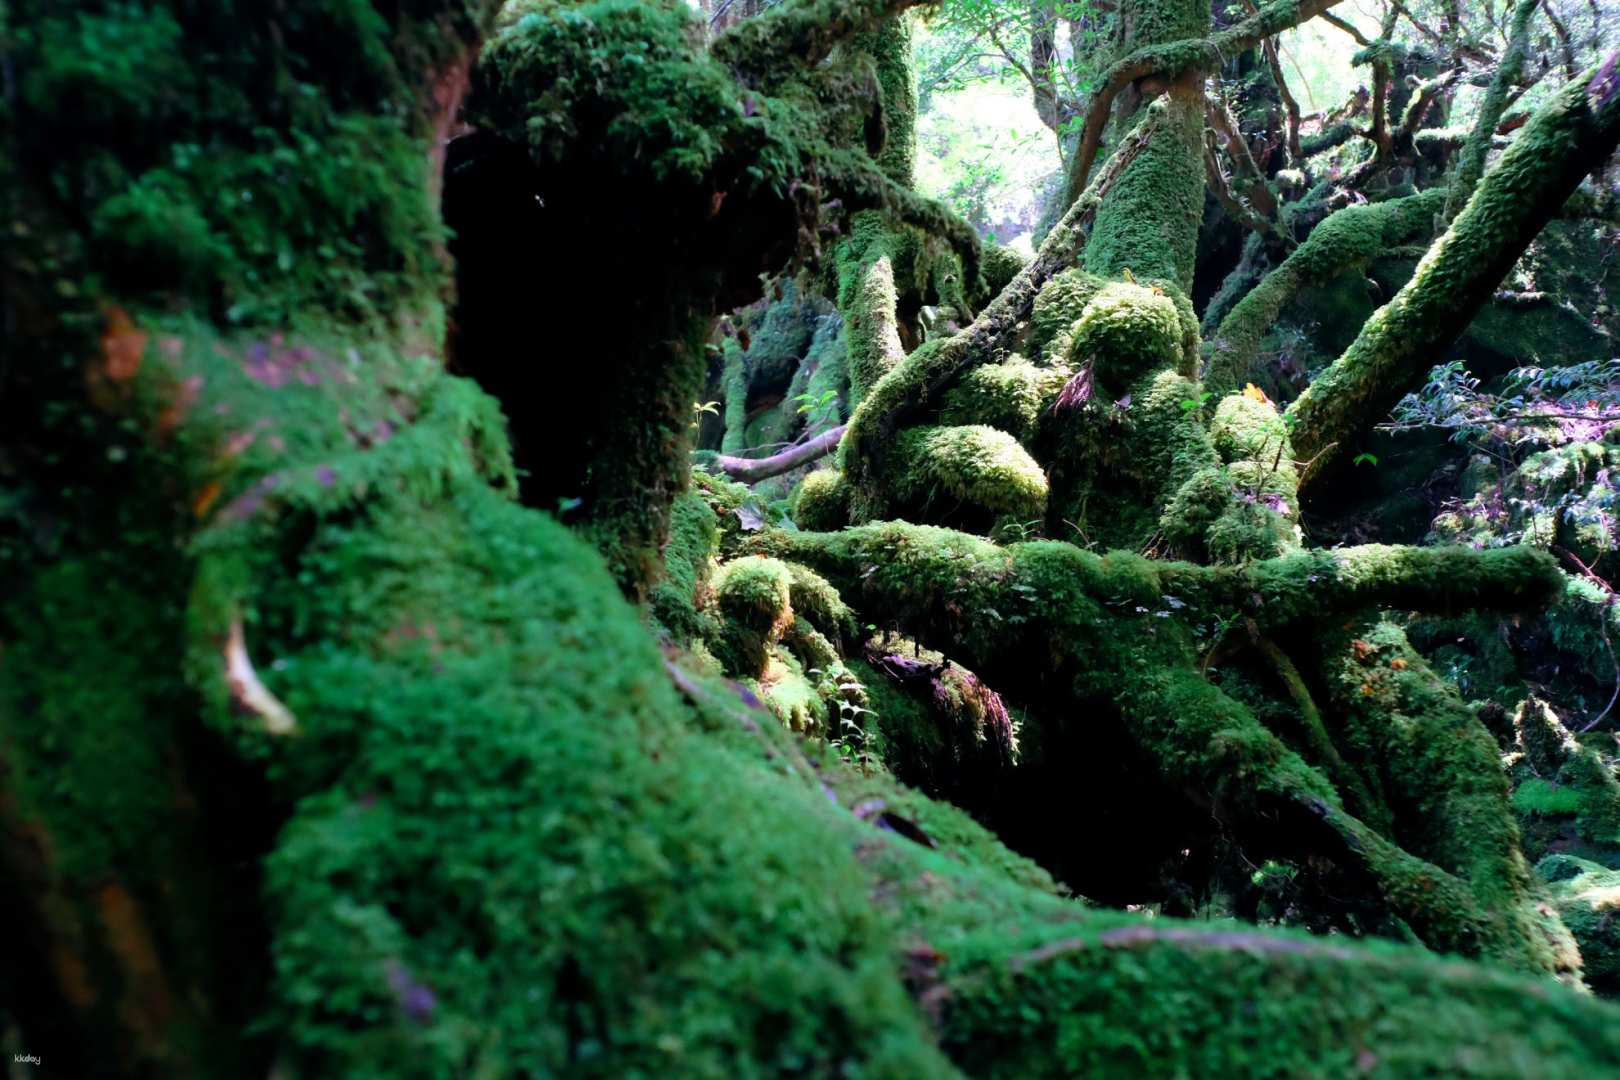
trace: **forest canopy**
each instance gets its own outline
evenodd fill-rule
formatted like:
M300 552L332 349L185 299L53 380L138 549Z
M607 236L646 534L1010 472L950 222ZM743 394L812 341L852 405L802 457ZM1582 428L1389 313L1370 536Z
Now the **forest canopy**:
M0 916L0 1040L17 1076L1620 1076L1620 359L1620 9L1603 0L625 0L0 0Z

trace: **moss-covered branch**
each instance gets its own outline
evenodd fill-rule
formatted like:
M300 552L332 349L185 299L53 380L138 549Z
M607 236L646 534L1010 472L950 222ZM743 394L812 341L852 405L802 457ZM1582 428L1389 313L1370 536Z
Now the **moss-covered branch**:
M1362 268L1394 247L1429 235L1445 197L1441 191L1430 191L1385 202L1348 206L1334 212L1315 227L1307 239L1230 310L1210 341L1210 351L1204 375L1206 388L1220 395L1236 388L1249 376L1262 342L1289 301L1303 288L1322 284L1346 272Z
M1373 423L1407 392L1474 316L1544 224L1554 216L1584 177L1620 145L1620 97L1613 58L1562 89L1542 107L1481 183L1447 233L1433 245L1406 286L1368 321L1350 347L1289 408L1297 454L1308 461L1306 480L1329 460L1333 449Z
M1531 25L1540 0L1519 0L1512 13L1507 47L1497 66L1483 100L1472 132L1460 151L1448 193L1446 215L1448 221L1455 217L1469 200L1483 175L1497 126L1509 104L1509 97L1514 87L1522 78L1529 49Z

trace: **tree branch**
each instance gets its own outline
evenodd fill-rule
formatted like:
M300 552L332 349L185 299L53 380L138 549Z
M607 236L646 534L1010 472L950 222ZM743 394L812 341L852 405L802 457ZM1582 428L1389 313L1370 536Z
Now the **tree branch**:
M1064 206L1070 205L1086 185L1114 99L1127 85L1152 75L1175 76L1193 68L1214 66L1255 46L1260 40L1305 22L1338 3L1342 0L1273 0L1253 15L1231 27L1207 37L1188 39L1143 49L1113 64L1104 75L1085 108L1086 120L1079 145L1066 178Z
M732 25L716 36L710 47L710 55L733 68L740 82L755 88L771 86L800 71L808 70L823 61L839 43L900 13L934 0L786 0L770 10Z
M1330 281L1341 274L1362 267L1392 247L1419 237L1429 239L1434 218L1443 204L1443 194L1436 189L1382 203L1354 205L1339 209L1318 224L1307 239L1232 308L1213 336L1204 378L1206 388L1219 395L1235 389L1249 374L1263 339L1289 301L1301 288Z
M789 448L767 458L752 459L720 454L716 459L716 465L732 479L745 483L753 483L783 474L815 461L833 452L842 438L847 425L839 425L820 434L806 442Z

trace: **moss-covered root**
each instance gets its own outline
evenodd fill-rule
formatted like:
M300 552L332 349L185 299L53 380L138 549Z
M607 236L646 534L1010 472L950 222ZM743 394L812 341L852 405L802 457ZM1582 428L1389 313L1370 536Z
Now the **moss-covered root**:
M1513 718L1517 746L1534 778L1545 784L1571 789L1577 795L1576 827L1581 837L1600 846L1620 845L1620 782L1596 750L1582 745L1569 731L1545 702L1531 695L1519 704Z
M885 255L874 260L863 270L854 271L861 275L852 299L843 312L847 325L848 361L852 400L858 403L881 377L904 360L905 352L898 333L896 312L897 296L891 259Z
M1393 246L1429 236L1445 198L1442 190L1433 190L1380 203L1349 206L1336 211L1316 226L1306 240L1239 301L1222 320L1210 342L1204 377L1206 388L1216 394L1230 393L1249 377L1264 338L1290 300L1304 287L1323 284L1351 270L1363 267Z
M1501 784L1491 807L1505 824L1510 846L1454 868L1442 866L1379 833L1347 811L1325 775L1305 763L1240 704L1203 678L1163 642L1142 643L1135 668L1109 672L1125 728L1172 785L1200 793L1247 847L1325 859L1432 949L1492 960L1531 973L1574 975L1580 960L1561 925L1531 910L1530 886ZM1416 794L1441 804L1447 797L1446 785L1431 777L1414 781ZM1511 877L1503 868L1516 869L1520 877ZM1485 775L1501 781L1500 770Z
M1488 754L1481 773L1457 768L1443 775L1461 791L1450 797L1431 771L1472 746L1416 748L1400 777L1425 815L1447 821L1443 811L1500 826L1481 841L1483 852L1453 850L1437 839L1431 859L1397 845L1348 813L1331 783L1263 727L1248 710L1202 677L1189 627L1215 613L1244 612L1260 627L1310 623L1384 601L1411 607L1449 603L1463 587L1478 601L1519 593L1542 572L1558 577L1539 553L1367 548L1298 554L1232 568L1156 562L1119 552L1102 558L1062 543L1038 542L1003 547L940 529L892 524L853 528L837 534L766 534L751 541L763 551L804 561L829 577L858 610L879 611L926 644L962 660L995 684L1070 688L1081 700L1112 699L1130 737L1174 788L1201 793L1249 842L1279 843L1278 829L1332 859L1433 948L1487 956L1530 971L1568 971L1577 963L1558 926L1535 918L1499 769ZM991 625L972 614L989 608L1003 616ZM1456 718L1437 708L1441 727ZM1411 691L1440 694L1424 682Z
M1453 687L1439 678L1393 623L1378 623L1335 632L1323 641L1321 679L1340 729L1338 741L1348 760L1374 777L1394 815L1395 832L1409 850L1468 884L1480 909L1494 913L1504 925L1485 932L1509 933L1541 954L1550 970L1570 973L1580 965L1565 929L1539 911L1543 901L1525 862L1495 739L1462 701Z
M1620 997L1620 872L1590 861L1566 854L1555 854L1543 858L1536 866L1537 873L1548 883L1549 899L1578 942L1584 963L1585 982L1596 994L1609 997Z
M1333 448L1346 443L1387 411L1409 390L1473 317L1538 232L1572 194L1582 179L1620 144L1620 56L1574 80L1542 107L1480 184L1465 208L1423 259L1411 281L1368 321L1350 347L1289 407L1297 453L1307 461L1305 480L1329 460Z
M930 646L949 638L971 646L973 659L951 649L974 669L1018 658L1024 632L1044 640L1061 631L1069 648L1097 648L1120 628L1160 610L1177 623L1237 612L1253 618L1262 630L1312 623L1379 605L1414 611L1456 611L1480 608L1528 612L1560 597L1565 581L1551 557L1530 549L1421 548L1375 545L1329 550L1314 549L1239 565L1211 567L1142 558L1126 551L1100 555L1063 543L1046 541L1000 546L978 537L940 528L893 522L860 526L833 533L763 531L744 540L747 550L804 563L826 576L855 608L892 614ZM983 605L1025 616L1017 626L987 625L970 614ZM1098 606L1129 601L1143 609L1135 614L1103 617ZM1175 596L1182 606L1160 605L1163 596ZM1059 600L1074 598L1072 609Z
M1620 1069L1620 1034L1608 1027L1610 1010L1586 995L1539 984L1532 989L1508 973L1457 961L1414 961L1403 948L1258 932L1239 925L1132 923L1099 916L1080 926L1014 930L992 926L950 943L933 978L941 1008L941 1045L967 1074L988 1077L1137 1076L1157 1075L1229 1076L1557 1078L1608 1075Z

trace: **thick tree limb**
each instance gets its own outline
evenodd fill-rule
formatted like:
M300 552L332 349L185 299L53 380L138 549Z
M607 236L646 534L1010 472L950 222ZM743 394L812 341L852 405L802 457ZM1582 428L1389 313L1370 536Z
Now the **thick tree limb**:
M1330 459L1331 449L1381 418L1422 376L1471 320L1521 254L1587 175L1620 145L1620 53L1561 90L1534 118L1481 183L1448 232L1431 247L1411 281L1369 320L1351 346L1289 408L1296 452L1308 462L1302 479L1308 480Z
M982 246L976 230L942 203L921 195L872 166L869 158L849 152L823 148L815 157L824 200L839 199L846 210L881 209L900 222L920 229L949 243L963 263L964 285L971 286L978 277Z
M1143 49L1115 63L1106 71L1084 110L1086 120L1078 148L1067 174L1064 205L1071 205L1085 187L1115 98L1126 86L1153 75L1172 77L1194 68L1214 66L1255 46L1258 42L1315 17L1342 0L1273 0L1248 18L1223 31L1201 38L1188 39Z
M786 473L817 460L833 452L843 436L847 425L839 425L820 434L806 442L789 448L767 458L751 459L727 455L717 456L716 463L731 479L746 483L753 483Z

